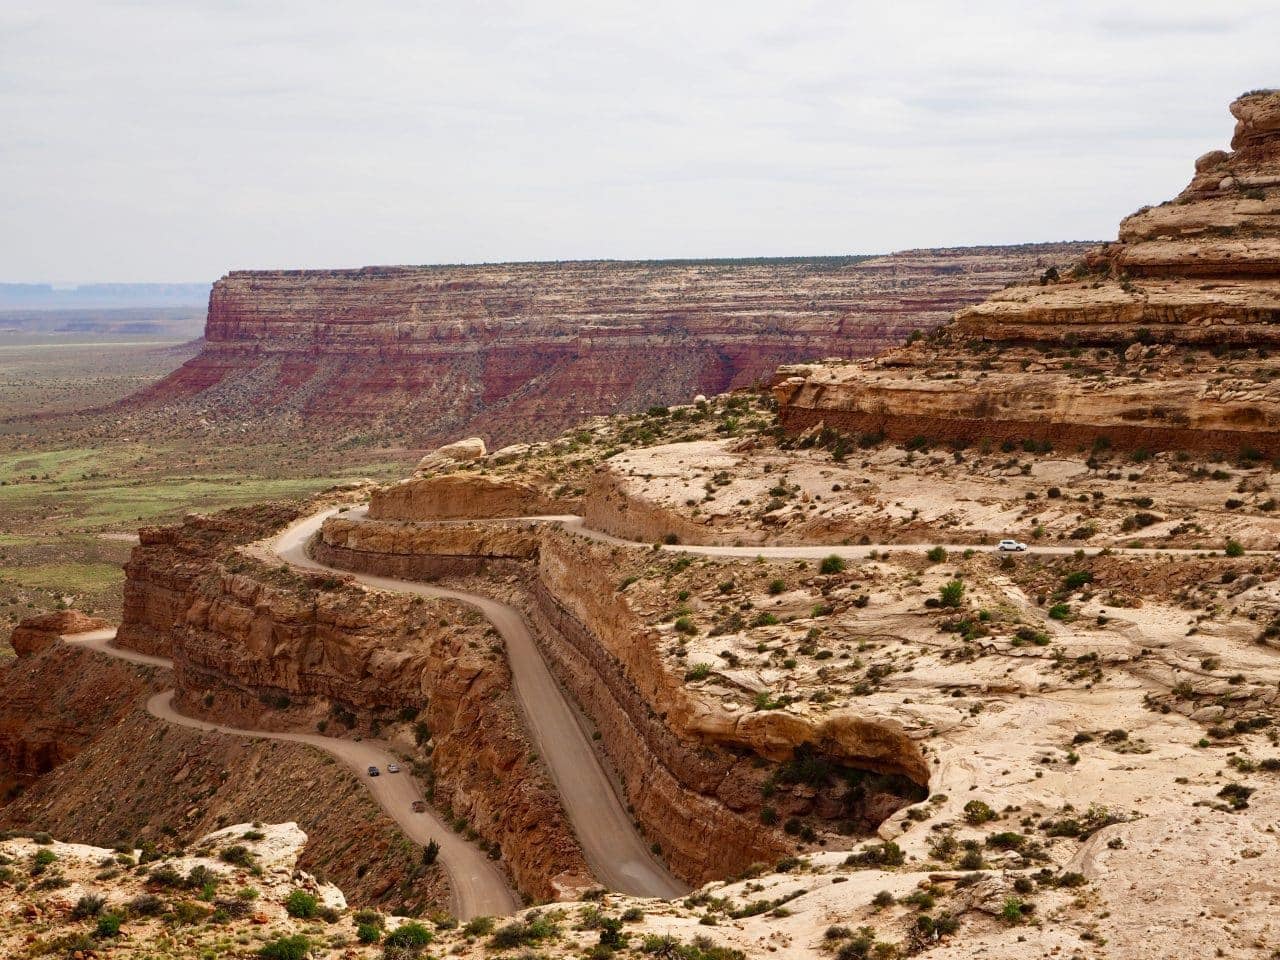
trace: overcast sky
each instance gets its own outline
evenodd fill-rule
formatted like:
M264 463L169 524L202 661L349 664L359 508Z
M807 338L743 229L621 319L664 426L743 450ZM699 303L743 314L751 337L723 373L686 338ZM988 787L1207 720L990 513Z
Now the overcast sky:
M620 2L368 0L34 0L0 3L0 280L207 280L230 269L538 259L693 257L881 252L908 247L1114 237L1118 218L1184 187L1196 156L1230 140L1229 100L1246 89L1280 83L1280 3L1264 2L911 2Z

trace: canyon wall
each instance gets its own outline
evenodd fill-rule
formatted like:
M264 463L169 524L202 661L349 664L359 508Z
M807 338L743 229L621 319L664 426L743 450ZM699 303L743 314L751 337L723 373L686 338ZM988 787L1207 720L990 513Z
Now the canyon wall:
M178 710L230 725L272 729L323 729L331 735L391 735L396 746L418 757L437 805L459 818L502 855L519 889L536 899L550 899L589 885L590 876L548 776L534 756L511 697L511 677L502 649L480 616L463 604L367 591L330 576L298 574L234 551L249 532L235 511L232 517L190 518L182 525L150 531L131 557L120 643L162 652L174 660ZM272 531L293 513L263 510L260 517Z
M473 433L498 444L552 434L593 414L645 408L761 381L780 363L830 356L867 357L1015 280L1076 258L1085 244L1048 244L910 251L889 256L728 261L531 263L467 266L381 267L348 270L233 272L212 288L202 352L166 379L124 402L122 409L150 417L156 429L197 416L208 424L256 422L268 431L354 427L393 432L424 444Z
M1175 449L1231 456L1243 451L1280 456L1280 361L1273 356L1280 337L1280 92L1248 94L1230 105L1237 122L1231 152L1215 150L1197 159L1192 183L1174 200L1136 212L1121 223L1118 241L1086 254L1070 271L1046 271L1037 282L1014 285L960 311L949 326L871 361L796 365L780 368L774 384L781 422L793 434L821 425L840 431L957 443L1034 441L1072 448Z
M104 845L153 843L163 849L177 846L227 823L294 820L309 834L302 858L302 868L340 882L355 902L411 912L447 905L449 888L440 872L420 872L420 853L377 808L354 776L303 745L202 733L152 718L144 707L149 696L173 682L167 671L139 666L80 647L54 641L23 653L0 674L0 828L49 831Z
M321 562L364 572L411 576L416 564L451 563L469 549L477 559L487 551L511 573L522 559L526 568L517 597L551 668L600 731L600 741L620 777L626 800L647 835L658 842L674 873L695 883L731 876L758 862L769 862L794 850L794 841L779 828L762 822L766 780L801 747L812 746L836 763L927 784L930 773L916 746L895 721L841 713L818 724L777 711L731 714L714 701L700 699L663 666L653 632L630 609L616 582L632 564L644 562L646 552L611 546L570 534L553 524L523 525L514 522L438 524L334 518L325 523L311 550ZM874 791L861 814L867 831L909 800ZM812 806L814 797L775 796L769 801L787 814Z

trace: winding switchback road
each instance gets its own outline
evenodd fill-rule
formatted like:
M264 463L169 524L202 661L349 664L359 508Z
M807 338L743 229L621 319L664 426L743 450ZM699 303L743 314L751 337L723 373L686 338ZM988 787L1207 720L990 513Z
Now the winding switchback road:
M423 798L417 784L408 773L385 774L386 765L398 761L386 744L375 740L356 741L313 734L241 729L204 721L181 714L173 707L174 690L166 690L153 695L147 703L148 712L160 719L189 728L238 736L303 743L325 751L348 766L407 837L422 846L434 839L440 846L439 860L449 877L455 914L463 919L484 915L511 914L520 906L497 865L477 847L453 831L428 807L424 813L412 812L412 803ZM129 662L168 669L173 668L170 660L114 646L115 630L102 630L66 636L62 639ZM366 775L369 766L377 766L385 773L375 779Z
M307 554L306 543L335 509L299 521L276 538L271 549L284 561L301 569L341 573L376 589L458 600L478 609L494 626L505 640L516 695L536 746L549 769L587 861L597 879L612 890L639 896L671 898L687 892L689 888L671 875L656 858L630 818L616 786L594 746L584 719L550 672L519 610L485 597L411 581L348 571L318 563Z

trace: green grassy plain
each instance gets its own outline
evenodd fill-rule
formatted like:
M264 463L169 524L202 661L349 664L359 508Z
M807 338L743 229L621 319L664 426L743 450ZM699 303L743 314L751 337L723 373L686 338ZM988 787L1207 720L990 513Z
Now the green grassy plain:
M242 444L209 437L194 429L189 439L154 441L138 436L125 437L110 429L112 413L50 418L33 416L83 405L112 403L169 372L186 357L170 344L75 344L64 342L8 345L0 338L0 457L0 660L6 655L8 630L22 618L66 605L114 619L119 617L124 564L133 545L126 538L142 526L176 521L188 512L206 512L269 500L302 498L340 482L365 477L382 480L400 477L417 454L413 451L315 442L247 439Z

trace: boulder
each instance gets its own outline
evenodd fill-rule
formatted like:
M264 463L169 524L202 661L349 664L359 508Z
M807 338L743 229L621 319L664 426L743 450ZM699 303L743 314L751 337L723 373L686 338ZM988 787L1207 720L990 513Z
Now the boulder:
M13 629L9 642L19 657L32 656L56 642L63 635L83 633L109 627L107 621L87 615L77 610L72 609L45 614L24 619Z
M419 473L425 472L455 463L473 461L484 457L487 451L484 440L479 437L471 437L440 446L420 460L415 471Z

